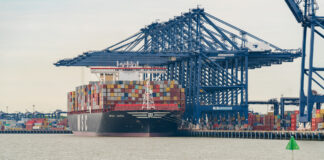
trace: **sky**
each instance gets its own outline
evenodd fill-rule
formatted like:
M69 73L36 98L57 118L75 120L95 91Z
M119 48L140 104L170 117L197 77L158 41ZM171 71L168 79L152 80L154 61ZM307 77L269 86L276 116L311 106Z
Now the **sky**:
M9 112L26 111L31 111L34 104L37 111L48 112L58 109L66 110L67 92L72 90L83 82L95 80L88 70L77 67L56 67L52 64L63 58L71 58L90 50L101 50L137 32L143 27L157 20L165 21L200 5L207 12L280 47L287 49L294 49L301 48L302 40L302 29L293 16L283 0L199 0L121 0L117 1L113 0L32 0L25 1L17 0L0 0L0 110L5 111L8 105ZM267 100L271 98L290 97L297 97L299 93L300 69L300 58L291 63L286 63L249 71L249 100ZM314 65L324 64L324 51L323 39L316 37ZM319 14L324 13L324 1L319 0L319 8L323 10ZM265 111L264 107L254 107L254 111ZM314 88L319 91L319 88Z

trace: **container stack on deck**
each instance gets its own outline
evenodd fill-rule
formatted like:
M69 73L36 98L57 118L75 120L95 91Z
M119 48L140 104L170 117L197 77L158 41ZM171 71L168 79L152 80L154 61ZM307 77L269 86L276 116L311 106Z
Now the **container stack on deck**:
M104 82L91 82L87 85L76 87L76 91L70 92L68 94L68 112L72 113L77 112L83 112L92 110L92 112L104 110L113 110L116 104L142 104L144 96L146 89L146 81L108 81ZM153 91L152 96L155 104L177 104L180 109L184 110L185 106L185 92L181 85L179 85L177 81L150 81L150 89Z

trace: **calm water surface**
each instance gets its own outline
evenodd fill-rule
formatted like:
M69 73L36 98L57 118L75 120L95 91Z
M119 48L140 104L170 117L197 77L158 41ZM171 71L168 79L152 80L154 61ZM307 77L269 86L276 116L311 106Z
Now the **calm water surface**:
M228 160L253 160L266 159L271 160L284 159L291 160L291 151L284 150L288 141L282 140L261 140L239 139L200 138L158 138L102 137L82 137L71 135L0 135L0 160L54 160L58 159L67 160L141 160L213 160L217 159ZM296 160L324 160L324 142L308 141L298 141L301 150L293 152Z

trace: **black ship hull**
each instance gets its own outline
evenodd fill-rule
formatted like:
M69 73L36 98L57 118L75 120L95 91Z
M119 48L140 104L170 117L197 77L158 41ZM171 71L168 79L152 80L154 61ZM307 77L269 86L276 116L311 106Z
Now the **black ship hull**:
M172 136L176 133L180 119L181 115L181 111L159 111L155 110L151 111L145 111L142 110L138 111L114 111L98 113L69 114L68 118L70 127L75 135L100 136L143 136L147 137L158 136Z

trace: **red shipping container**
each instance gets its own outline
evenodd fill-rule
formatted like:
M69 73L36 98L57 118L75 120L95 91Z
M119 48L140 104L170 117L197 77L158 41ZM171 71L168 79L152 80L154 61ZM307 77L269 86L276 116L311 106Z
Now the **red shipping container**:
M311 126L313 132L314 131L317 129L317 123L312 123L312 128Z
M322 122L322 118L315 118L315 122L318 123Z
M312 125L314 123L315 124L316 123L316 119L314 118L312 118Z

